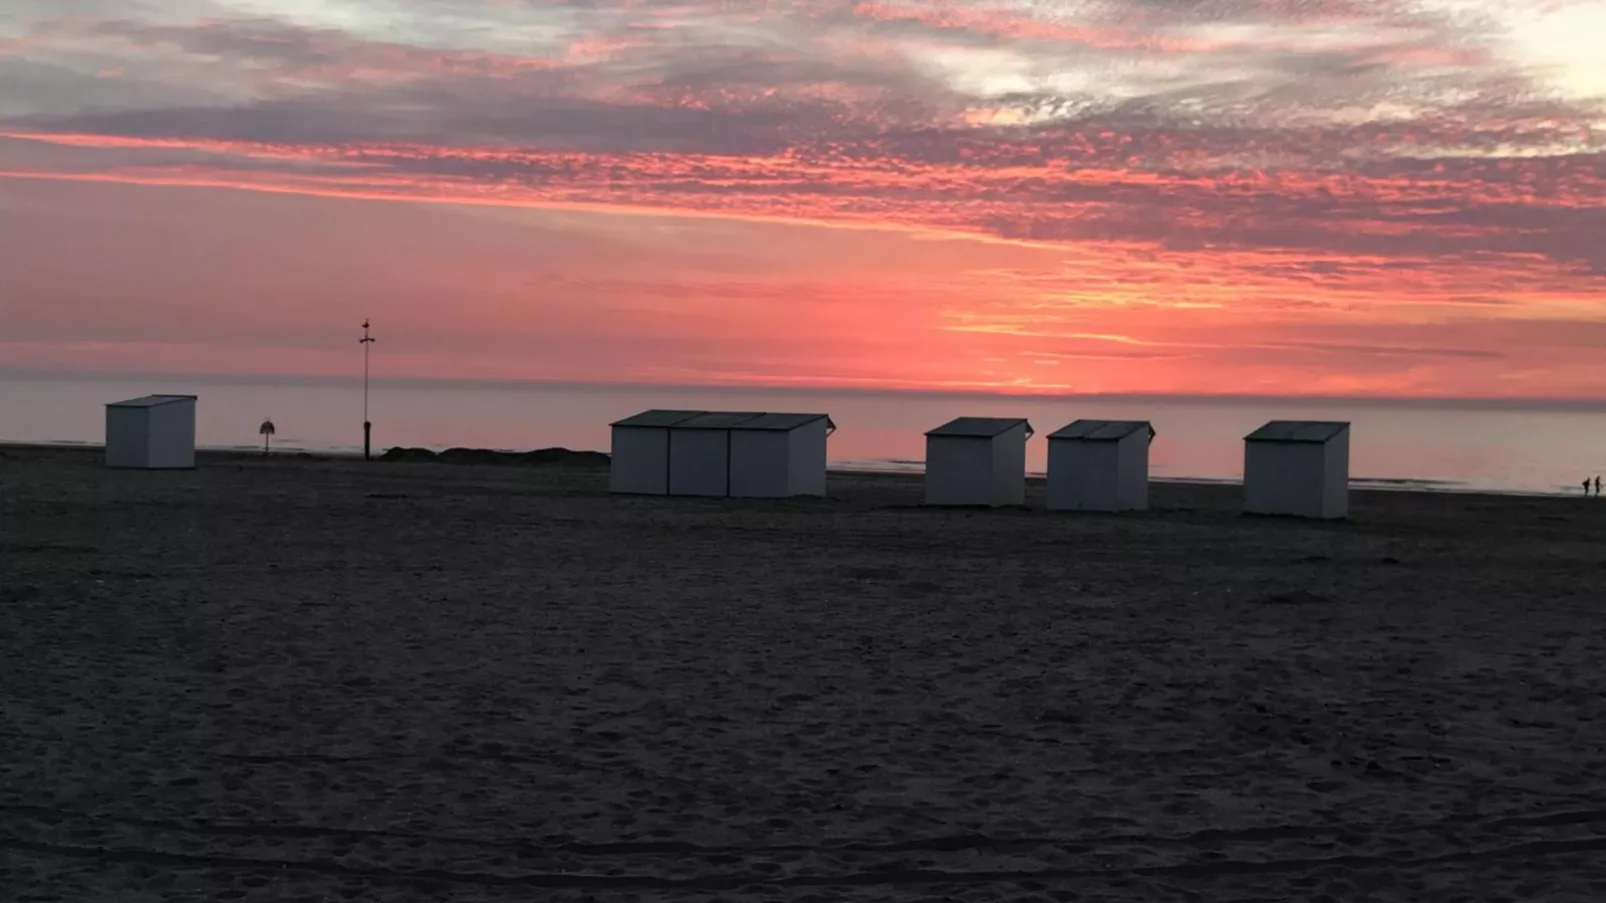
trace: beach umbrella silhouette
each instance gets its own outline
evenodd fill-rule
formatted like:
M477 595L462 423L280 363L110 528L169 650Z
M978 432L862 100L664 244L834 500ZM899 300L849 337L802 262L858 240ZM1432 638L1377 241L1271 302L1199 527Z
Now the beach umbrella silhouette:
M271 449L271 437L275 435L276 431L275 427L271 419L265 419L259 428L259 434L263 436L264 442L264 455L269 454Z

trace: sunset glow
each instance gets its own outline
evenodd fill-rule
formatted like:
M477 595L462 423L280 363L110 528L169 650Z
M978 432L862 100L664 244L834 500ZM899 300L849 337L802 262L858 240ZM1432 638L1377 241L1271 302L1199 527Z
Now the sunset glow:
M0 366L49 371L336 374L350 371L356 323L374 318L383 373L424 377L1028 391L1606 398L1606 85L1606 7L1592 0L1520 5L1490 0L1057 0L164 0L20 0L0 15Z

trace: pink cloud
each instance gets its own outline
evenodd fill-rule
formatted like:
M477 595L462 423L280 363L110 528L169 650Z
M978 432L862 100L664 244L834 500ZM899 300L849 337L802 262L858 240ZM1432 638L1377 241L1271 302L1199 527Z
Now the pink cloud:
M1302 366L1326 374L1298 383L1307 390L1606 392L1569 337L1596 335L1606 281L1606 150L1591 129L1603 110L1543 92L1529 71L1480 31L1402 3L1088 4L1079 15L1046 15L1044 6L815 1L747 5L600 2L545 10L463 4L474 29L408 39L267 20L43 20L0 38L0 77L27 86L16 114L0 110L0 180L110 192L121 186L242 191L311 203L378 201L457 208L677 219L690 231L734 221L755 228L825 227L883 247L964 247L963 261L925 260L940 279L863 267L837 281L809 277L811 262L790 260L784 278L635 278L568 270L549 275L568 305L549 314L573 347L679 350L639 366L645 379L700 372L746 379L1063 388L1285 386ZM526 318L471 305L460 330L438 329L441 341L486 347ZM483 299L515 297L457 257L439 264ZM34 311L32 353L74 341L75 327ZM494 36L539 14L543 39L519 51ZM397 290L385 302L429 321L429 305ZM548 357L578 373L592 357ZM293 329L274 348L307 340Z

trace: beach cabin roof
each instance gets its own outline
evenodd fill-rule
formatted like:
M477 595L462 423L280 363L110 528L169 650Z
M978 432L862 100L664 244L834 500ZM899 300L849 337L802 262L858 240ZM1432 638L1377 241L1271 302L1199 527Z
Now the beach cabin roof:
M1028 438L1035 433L1028 421L1022 418L1000 418L960 417L929 431L924 435L943 437L975 437L988 438L995 437L1019 426L1024 426Z
M198 396L190 395L157 394L108 404L107 407L117 407L146 408L185 401L196 401Z
M829 432L836 427L828 415L804 413L771 413L760 414L737 424L732 428L739 430L790 431L823 419Z
M653 409L611 423L616 427L678 428L693 429L731 429L773 431L790 431L822 419L826 421L828 431L835 431L835 425L826 414L760 412L721 412Z
M653 409L622 419L609 425L616 427L668 427L705 413L700 411L668 410Z
M701 412L689 418L670 425L675 429L730 429L741 423L763 416L760 412Z
M1082 419L1073 422L1049 435L1048 439L1067 439L1089 441L1117 441L1140 431L1146 431L1151 440L1156 433L1148 421L1127 421Z
M1246 441L1307 443L1324 443L1340 435L1350 427L1349 422L1306 421L1271 421L1244 437Z

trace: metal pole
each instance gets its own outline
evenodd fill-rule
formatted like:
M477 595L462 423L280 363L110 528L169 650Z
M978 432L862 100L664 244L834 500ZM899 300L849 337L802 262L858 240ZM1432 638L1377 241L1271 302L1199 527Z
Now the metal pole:
M371 423L369 419L369 406L368 402L369 388L369 356L370 346L375 340L369 333L369 320L365 318L363 325L364 334L360 342L363 346L364 358L363 383L363 428L364 440L363 444L365 460L371 460Z

